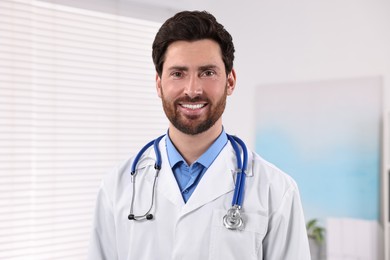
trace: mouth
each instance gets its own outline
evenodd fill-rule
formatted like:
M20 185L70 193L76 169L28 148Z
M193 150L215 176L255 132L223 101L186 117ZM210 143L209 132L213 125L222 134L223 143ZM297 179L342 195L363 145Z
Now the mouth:
M206 113L206 107L208 107L208 103L207 102L201 103L197 102L195 103L191 103L185 102L187 103L182 102L184 103L179 103L179 105L178 107L181 114L189 119L194 119L198 118Z
M206 106L207 105L206 103L202 104L192 104L186 103L184 104L180 104L180 106L187 109L194 110L200 109Z

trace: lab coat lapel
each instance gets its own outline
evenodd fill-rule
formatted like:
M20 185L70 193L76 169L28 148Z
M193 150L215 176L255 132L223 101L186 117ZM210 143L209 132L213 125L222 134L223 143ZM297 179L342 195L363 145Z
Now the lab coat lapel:
M165 141L165 136L160 142L159 147L161 154L162 164L157 181L157 185L156 188L158 193L157 196L163 195L171 202L176 205L181 207L185 204L181 194L176 180L171 169L167 155ZM154 179L154 175L149 174L149 181L152 183ZM155 158L154 150L152 148L149 156Z
M233 150L229 142L206 172L199 183L194 192L183 208L182 214L185 214L194 210L208 203L225 194L234 190L234 179L233 177L236 170L236 159Z

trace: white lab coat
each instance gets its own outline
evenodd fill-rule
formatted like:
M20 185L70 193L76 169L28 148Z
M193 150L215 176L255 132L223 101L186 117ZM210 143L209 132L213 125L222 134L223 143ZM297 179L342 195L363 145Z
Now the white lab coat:
M181 259L206 260L227 260L231 259L240 260L262 259L267 260L310 260L309 249L304 218L297 186L291 178L254 153L250 153L248 163L249 171L246 180L244 200L242 210L245 226L243 231L234 231L226 229L223 225L223 217L231 206L234 186L236 159L232 146L228 143L204 175L188 202L184 203L168 161L164 138L159 145L161 151L162 165L157 184L153 220L137 221L129 221L128 217L132 193L132 185L130 175L131 159L103 179L98 196L89 251L89 260L144 260L177 260ZM154 173L154 150L150 147L137 165L139 170L136 179L136 197L133 210L136 215L144 214L150 206Z

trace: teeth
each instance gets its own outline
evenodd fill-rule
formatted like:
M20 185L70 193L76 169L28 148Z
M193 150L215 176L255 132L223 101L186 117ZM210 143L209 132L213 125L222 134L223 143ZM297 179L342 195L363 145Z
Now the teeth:
M182 104L183 107L194 110L196 109L200 109L200 108L204 107L204 104Z

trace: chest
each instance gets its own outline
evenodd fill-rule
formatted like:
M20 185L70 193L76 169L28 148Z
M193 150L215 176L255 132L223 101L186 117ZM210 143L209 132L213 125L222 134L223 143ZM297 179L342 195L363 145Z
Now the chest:
M118 252L122 259L244 259L262 259L262 244L267 228L267 218L261 215L248 213L243 214L245 227L243 231L234 231L226 229L223 224L223 217L231 206L231 201L233 194L233 189L228 189L215 198L206 202L202 202L201 197L195 193L195 197L191 197L187 204L181 203L175 203L175 196L166 193L170 190L156 188L155 200L152 212L154 216L153 220L135 221L129 221L126 217L128 213L132 187L129 183L127 195L127 203L122 203L116 209L116 235L118 243ZM152 186L151 180L142 179L137 181L136 193L137 199L134 205L135 214L142 214L150 207ZM214 182L214 186L218 186L218 182ZM178 186L175 191L179 193Z

